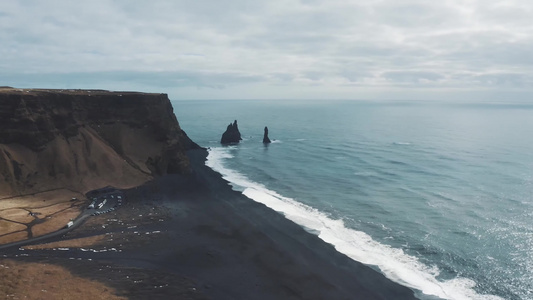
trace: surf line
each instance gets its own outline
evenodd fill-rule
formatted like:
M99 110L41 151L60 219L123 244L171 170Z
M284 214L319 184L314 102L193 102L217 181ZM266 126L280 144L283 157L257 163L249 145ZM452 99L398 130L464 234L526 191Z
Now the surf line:
M257 202L262 203L285 216L285 217L313 233L326 242L333 245L340 252L357 261L370 266L375 266L389 279L415 290L418 297L424 299L424 295L435 296L444 299L504 300L499 296L478 294L474 289L476 282L468 278L459 277L442 282L436 279L441 271L435 266L429 267L422 263L415 257L405 253L402 249L395 248L375 241L369 234L346 227L342 219L336 220L330 218L321 211L270 190L260 183L254 182L238 171L225 167L224 161L234 157L227 148L216 148L209 148L206 165L222 175L232 186L234 190L242 192L245 196Z

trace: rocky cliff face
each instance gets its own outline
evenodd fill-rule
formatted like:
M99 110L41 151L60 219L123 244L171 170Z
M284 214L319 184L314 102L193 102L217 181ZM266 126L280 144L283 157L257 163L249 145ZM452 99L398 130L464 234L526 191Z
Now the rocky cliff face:
M113 92L97 90L49 90L0 88L0 196L18 195L59 188L68 188L80 191L85 191L107 185L126 187L138 185L154 177L170 173L189 173L189 161L184 151L198 146L188 138L179 125L170 102L166 94L152 94L128 92Z

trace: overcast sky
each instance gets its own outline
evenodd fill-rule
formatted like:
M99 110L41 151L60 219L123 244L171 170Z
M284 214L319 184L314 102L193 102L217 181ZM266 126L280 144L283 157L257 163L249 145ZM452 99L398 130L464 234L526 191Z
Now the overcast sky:
M84 88L151 91L168 93L171 99L414 99L533 100L533 0L376 0L372 1L328 0L287 0L251 1L193 0L187 1L165 0L102 0L80 1L54 0L12 0L0 2L0 84L18 87Z

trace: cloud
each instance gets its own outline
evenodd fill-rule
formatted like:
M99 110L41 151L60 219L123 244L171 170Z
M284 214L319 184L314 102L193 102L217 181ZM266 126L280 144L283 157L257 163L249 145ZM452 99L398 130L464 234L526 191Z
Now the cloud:
M261 77L242 74L222 73L207 73L187 71L163 72L114 71L108 72L100 72L50 73L8 74L0 73L0 81L5 81L9 80L16 83L15 86L26 87L31 87L33 82L39 82L47 86L54 86L63 83L65 88L75 88L80 85L86 88L93 88L104 87L113 89L113 85L119 87L123 85L160 88L174 87L188 87L218 89L223 89L229 86L237 84L254 83L262 81Z
M393 88L391 96L402 94L409 95L416 89L429 93L428 89L459 89L480 90L489 89L532 91L533 64L533 24L529 19L533 12L533 3L525 0L487 1L444 0L440 1L404 0L363 1L329 0L215 1L209 0L187 1L155 0L150 1L100 0L79 3L65 0L45 1L5 1L0 4L0 71L0 84L32 86L75 87L103 84L120 88L172 90L178 98L181 90L187 89L187 95L194 98L194 90L201 90L197 97L205 97L204 88L217 91L208 95L263 97L257 91L272 97L306 97L310 94L324 97L366 94L381 97ZM305 89L323 92L319 95Z
M391 81L401 83L413 83L434 82L444 78L443 75L435 72L419 71L393 71L391 72L386 72L381 76L384 78Z

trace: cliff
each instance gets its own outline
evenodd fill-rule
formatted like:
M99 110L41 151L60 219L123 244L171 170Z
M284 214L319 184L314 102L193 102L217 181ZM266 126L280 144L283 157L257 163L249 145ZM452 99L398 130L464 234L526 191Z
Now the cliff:
M81 191L85 191L104 186L131 187L145 182L155 177L170 173L185 173L190 172L189 160L184 151L198 146L188 138L186 134L180 127L170 102L166 94L152 94L132 92L112 92L100 90L63 90L17 89L0 87L0 197L24 194L59 188L65 188Z

